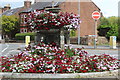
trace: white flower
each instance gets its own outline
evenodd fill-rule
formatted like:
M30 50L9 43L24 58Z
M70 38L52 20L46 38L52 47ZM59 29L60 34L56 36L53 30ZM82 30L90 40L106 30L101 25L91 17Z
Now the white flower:
M3 67L2 70L3 70L7 68Z
M9 61L16 61L14 59L10 59Z
M77 63L81 62L79 61L81 60L77 59Z
M52 70L52 72L55 72L55 67L53 67Z
M53 67L52 63L51 65L45 66L48 68L49 68Z
M70 72L72 68L68 68L66 69Z
M41 47L37 46L36 50L37 49L41 49Z
M87 66L86 69L89 69Z
M16 72L16 70L14 68L12 72Z
M102 67L103 71L104 70L108 69L106 67Z
M17 64L16 64L12 67L17 67Z
M37 58L37 55L34 55L35 58Z
M52 56L50 56L49 59L52 59Z
M38 63L36 62L38 61L34 61L34 64Z
M102 67L104 65L102 64L98 65Z

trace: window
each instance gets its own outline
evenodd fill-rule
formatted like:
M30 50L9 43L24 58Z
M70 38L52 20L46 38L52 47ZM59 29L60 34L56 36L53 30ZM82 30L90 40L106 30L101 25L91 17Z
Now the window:
M28 15L24 14L24 24L28 23L27 22L27 16Z
M24 14L24 18L27 18L27 16L28 15Z
M23 29L20 29L20 33L23 33Z
M20 31L20 33L27 33L27 28L21 28Z
M26 24L27 22L27 16L29 16L25 14L21 14L21 21L20 19L21 24Z
M24 29L24 33L27 33L27 29Z

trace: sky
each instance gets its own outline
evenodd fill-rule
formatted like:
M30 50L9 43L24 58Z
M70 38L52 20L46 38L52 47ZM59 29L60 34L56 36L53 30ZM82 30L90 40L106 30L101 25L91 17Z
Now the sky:
M114 16L118 16L118 3L120 0L92 0L101 10L101 11L103 14L103 16L107 17ZM0 6L3 7L5 6L3 5L10 4L12 8L22 7L24 5L24 1L23 3L24 0L0 0ZM31 0L33 4L34 1L35 0ZM82 0L82 1L83 1L84 0ZM120 8L120 5L119 6Z

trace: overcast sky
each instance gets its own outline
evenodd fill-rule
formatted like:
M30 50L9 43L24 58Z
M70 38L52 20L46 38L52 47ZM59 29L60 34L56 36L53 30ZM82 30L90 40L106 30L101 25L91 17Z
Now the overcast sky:
M120 0L92 0L95 4L96 2L96 5L100 8L102 12L105 17L116 16L118 16L118 3ZM25 0L0 0L0 6L2 6L2 7L6 4L10 4L12 8L22 7L23 5L23 1ZM33 2L34 2L34 0L30 0ZM82 1L83 1L84 0L82 0Z

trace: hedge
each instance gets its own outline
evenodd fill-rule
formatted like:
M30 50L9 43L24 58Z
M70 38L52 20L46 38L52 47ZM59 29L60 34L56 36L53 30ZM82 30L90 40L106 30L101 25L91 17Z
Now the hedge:
M30 36L30 39L33 40L34 40L36 33L18 33L15 35L15 39L18 40L25 40L25 36Z

